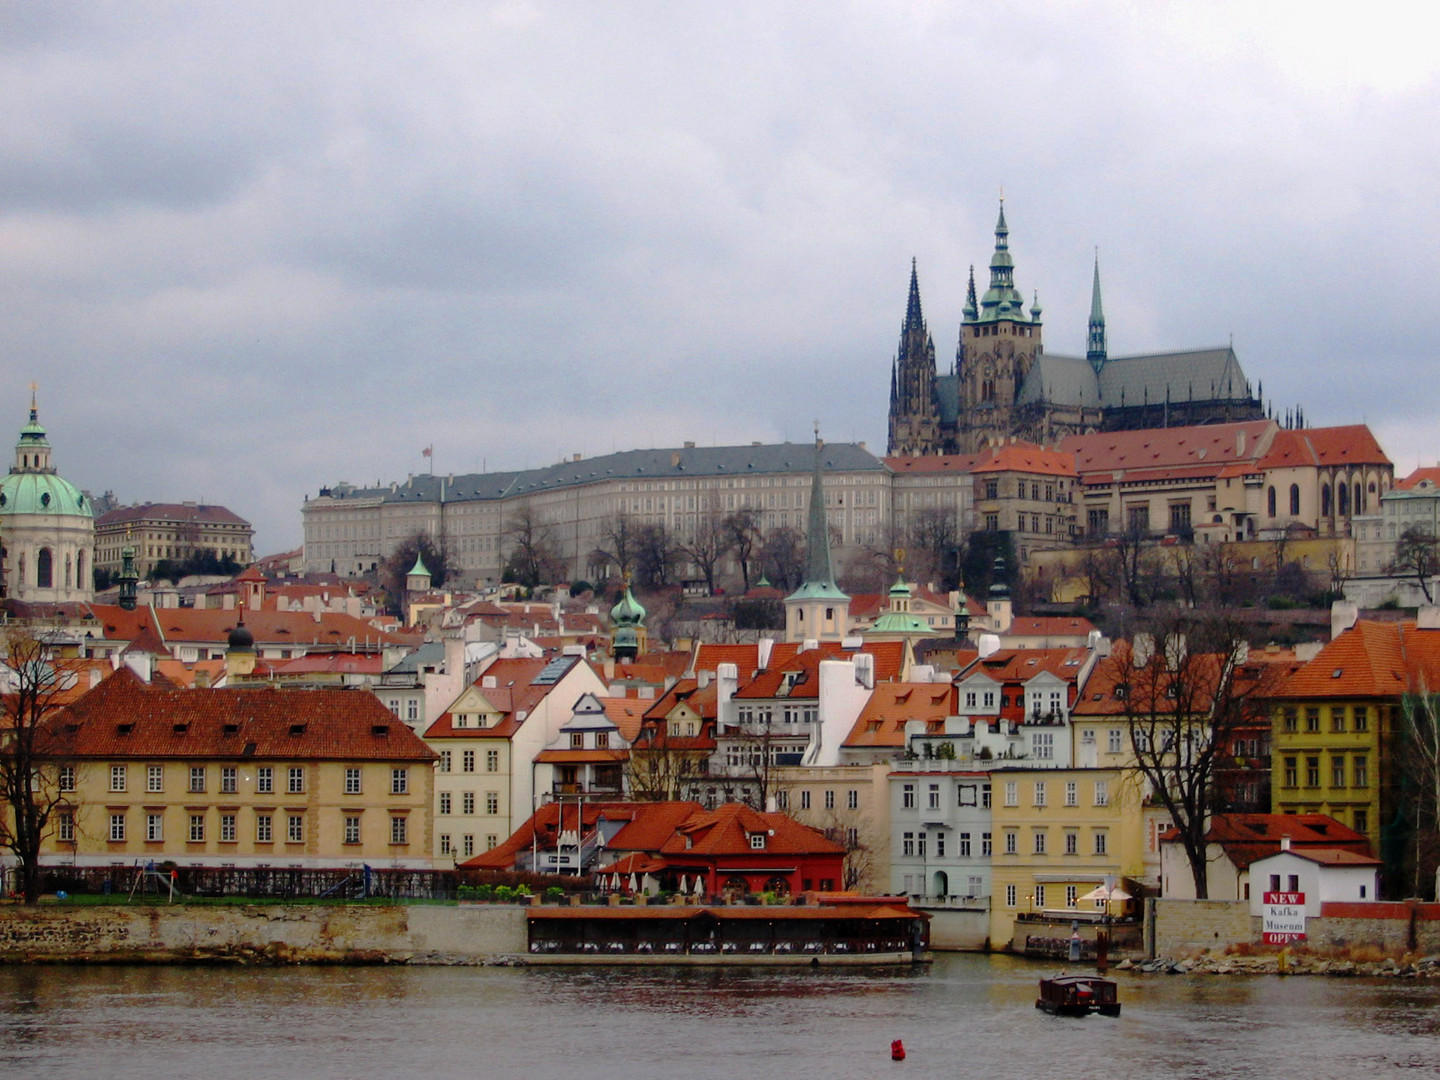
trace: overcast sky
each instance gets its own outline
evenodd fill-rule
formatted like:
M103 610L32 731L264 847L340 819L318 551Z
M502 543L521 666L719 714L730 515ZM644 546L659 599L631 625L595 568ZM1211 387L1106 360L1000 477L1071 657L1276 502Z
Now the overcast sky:
M299 2L224 4L0 2L0 441L22 425L32 379L63 476L128 501L218 501L254 522L262 554L299 544L302 498L335 481L386 482L429 467L419 451L432 442L437 473L521 467L634 447L807 439L817 417L827 438L884 447L889 378L913 256L942 370L953 360L969 264L983 289L1002 186L1020 290L1039 293L1049 351L1083 355L1092 255L1099 246L1111 354L1225 344L1279 409L1302 402L1312 425L1369 421L1401 473L1440 454L1434 362L1440 337L1440 134L1434 37L1406 14L1326 4L615 3Z

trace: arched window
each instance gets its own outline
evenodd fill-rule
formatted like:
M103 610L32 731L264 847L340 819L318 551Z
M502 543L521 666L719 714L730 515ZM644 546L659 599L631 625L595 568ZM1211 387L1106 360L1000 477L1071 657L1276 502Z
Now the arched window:
M86 562L85 553L83 550L76 555L76 586L82 589L86 589L90 588L92 583L88 582L85 576L86 570Z
M1339 516L1344 517L1349 516L1350 508L1350 491L1349 487L1346 483L1342 482L1337 485L1337 492L1338 512Z
M1365 511L1362 488L1361 484L1357 481L1354 485L1353 508L1355 514L1363 514Z
M1292 484L1290 487L1290 514L1297 517L1300 513L1300 490L1298 484Z
M1276 491L1274 486L1269 486L1267 493L1267 507L1268 517L1272 519L1276 517L1277 508L1276 501Z
M41 548L37 555L36 564L36 587L44 589L53 588L53 554L49 548Z
M1322 484L1320 491L1321 498L1320 517L1330 517L1332 513L1332 495L1330 486L1327 484Z

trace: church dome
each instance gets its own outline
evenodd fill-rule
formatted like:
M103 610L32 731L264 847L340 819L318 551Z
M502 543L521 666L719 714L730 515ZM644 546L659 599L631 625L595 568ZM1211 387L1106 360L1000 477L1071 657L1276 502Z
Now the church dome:
M229 633L227 642L229 650L254 650L254 639L252 633L242 620Z
M0 479L0 516L27 514L43 514L84 518L90 519L94 517L90 500L72 484L54 473L11 473Z
M623 596L611 609L611 620L616 626L631 627L641 625L645 619L646 611L634 597L627 583Z

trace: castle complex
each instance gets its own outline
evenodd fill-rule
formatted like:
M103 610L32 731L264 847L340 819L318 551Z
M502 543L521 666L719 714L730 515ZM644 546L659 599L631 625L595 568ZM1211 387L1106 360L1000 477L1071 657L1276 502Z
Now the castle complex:
M972 453L997 440L1013 436L1048 445L1067 435L1262 419L1265 411L1230 346L1112 358L1108 355L1098 265L1095 269L1085 357L1046 353L1038 294L1027 311L1016 284L1003 203L995 230L995 249L990 262L990 286L978 301L972 269L953 370L947 375L937 374L934 343L922 314L917 270L912 266L907 308L892 369L888 454L897 456Z

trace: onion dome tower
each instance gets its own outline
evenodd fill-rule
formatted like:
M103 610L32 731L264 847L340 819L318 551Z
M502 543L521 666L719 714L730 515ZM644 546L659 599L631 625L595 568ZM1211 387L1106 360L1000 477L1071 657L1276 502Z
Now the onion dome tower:
M612 652L616 659L633 661L644 650L647 633L645 626L646 611L633 596L629 579L627 575L622 597L612 608L610 614L613 625Z
M7 597L29 603L64 603L93 601L94 512L89 498L55 471L46 432L39 422L33 389L28 423L22 428L9 474L0 480L0 540L3 544L4 586Z

